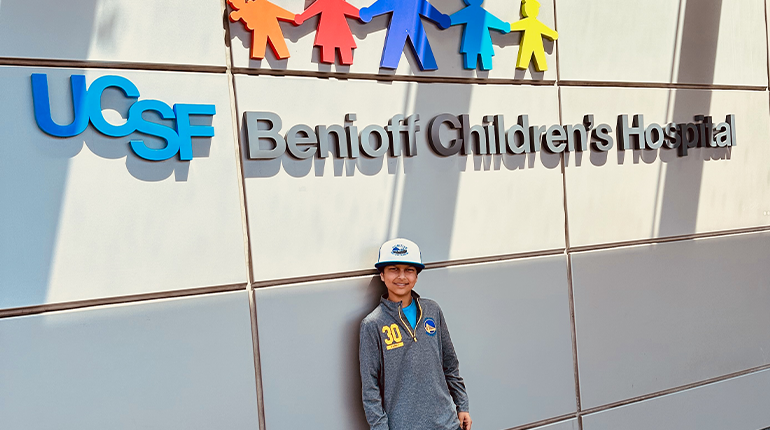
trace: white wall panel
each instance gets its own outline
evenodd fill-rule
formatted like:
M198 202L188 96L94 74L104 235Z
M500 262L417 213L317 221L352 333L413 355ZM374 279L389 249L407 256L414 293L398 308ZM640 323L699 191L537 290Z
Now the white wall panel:
M4 57L172 64L225 66L226 56L222 18L222 7L219 0L83 0L63 2L54 0L41 0L33 4L20 0L3 0L0 4L0 57Z
M572 262L580 384L583 407L589 408L676 387L770 363L770 333L766 328L770 322L767 309L770 304L770 266L770 233L755 233L716 238L693 240L598 251L574 253Z
M0 320L0 414L3 428L8 430L53 428L65 430L138 429L165 429L174 428L197 429L254 429L258 427L254 363L247 292L237 292L198 297L109 306Z
M593 1L589 3L564 0L556 0L556 6L560 35L558 47L560 78L564 80L664 83L743 85L766 86L768 82L767 71L767 49L764 4L762 0L737 1L733 0L697 1L654 0L642 2Z
M664 430L696 429L701 430L755 430L767 428L770 421L770 410L767 406L767 394L770 390L770 370L756 373L620 407L584 416L583 430L645 430L649 429Z
M437 156L426 142L430 119L440 113L469 113L472 124L481 124L484 115L504 114L511 126L520 113L528 113L532 124L558 124L556 88L540 87L404 83L305 78L236 76L236 86L240 121L244 111L270 111L282 116L284 134L294 124L324 125L343 124L346 113L356 113L358 130L372 124L386 125L393 115L419 113L422 131L417 134L417 156L396 158L320 159L294 160L287 154L276 160L244 160L244 166L254 277L260 280L372 268L380 244L392 237L405 236L421 245L423 261L439 261L564 247L562 181L558 156L542 153L531 156ZM246 141L241 123L242 142Z
M443 309L461 365L460 369L468 390L474 426L483 429L504 429L576 411L565 260L559 256L427 270L420 274L416 290L424 297L436 299ZM366 277L279 287L256 289L256 297L266 421L267 427L275 430L314 427L322 429L358 429L366 427L361 401L358 355L359 324L362 318L378 305L380 296L385 290L378 278ZM574 427L554 427L560 430Z
M544 72L537 72L532 63L528 70L516 69L521 33L516 32L505 34L492 30L491 34L495 53L492 70L483 72L479 66L476 71L464 69L460 48L463 32L461 24L442 30L426 19L422 20L429 42L436 59L438 71L421 71L407 42L397 70L380 68L380 64L390 15L386 14L375 18L367 25L354 18L347 18L357 47L354 51L353 65L347 66L342 65L338 54L334 65L320 62L320 49L313 46L319 17L315 17L298 26L285 22L280 23L291 57L283 60L277 60L269 46L264 60L254 60L250 58L252 39L251 32L246 29L242 21L230 23L234 67L262 68L279 70L330 71L343 73L386 74L451 77L556 80L555 42L544 39L548 70ZM520 1L509 2L502 0L487 0L482 7L505 22L514 22L520 19ZM430 2L441 12L450 15L466 6L461 0L435 0ZM556 29L554 23L553 2L543 0L538 19L552 29ZM276 0L274 3L297 15L313 2L301 0ZM371 6L375 0L350 0L351 4L358 8Z
M247 278L236 157L226 75L180 73L16 68L0 68L0 99L9 101L0 108L5 119L0 153L0 237L0 304L3 308L245 282ZM164 162L147 161L136 156L129 146L129 139L145 139L148 145L165 145L162 140L136 133L123 138L109 138L90 126L81 136L60 139L47 135L37 127L33 111L30 74L47 72L54 120L67 125L72 119L70 74L84 74L89 84L99 76L115 74L129 78L140 90L140 99L158 99L170 105L177 103L215 104L217 115L206 118L216 131L213 138L193 138L193 160L180 162L177 156ZM119 125L128 108L127 100L117 88L105 92L102 103L107 120ZM153 121L151 111L144 116Z
M607 152L592 152L569 154L566 182L571 246L577 246L770 225L770 164L766 163L770 156L770 120L768 93L756 91L726 91L596 88L561 88L564 124L581 123L585 114L595 114L595 124L605 123L611 125L614 147ZM730 148L692 148L687 156L680 157L674 149L618 151L617 124L619 114L628 114L630 122L634 114L643 114L645 127L652 123L663 125L669 122L693 122L694 115L702 114L713 115L714 122L724 122L726 114L736 114L737 146Z

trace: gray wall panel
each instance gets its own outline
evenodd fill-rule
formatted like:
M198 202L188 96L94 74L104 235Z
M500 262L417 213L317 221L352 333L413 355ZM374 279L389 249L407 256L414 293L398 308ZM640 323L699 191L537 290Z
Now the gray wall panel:
M766 86L768 81L766 64L767 56L764 1L760 0L720 0L698 1L650 0L643 2L621 2L610 0L599 0L588 3L568 0L556 0L556 11L560 34L558 45L560 66L560 78L567 80L697 84L721 84Z
M555 256L496 263L452 267L426 273L417 291L427 297L436 299L444 311L461 363L462 374L467 384L475 423L482 429L503 429L576 411L566 266L565 257Z
M424 296L438 300L444 311L461 364L461 372L468 388L475 429L503 429L576 411L566 281L566 265L563 257L547 257L509 262L463 266L422 271L416 290ZM359 322L378 302L378 296L385 290L379 281L368 277L255 290L260 339L260 352L267 427L274 430L303 428L358 429L366 427L361 407L357 352Z
M760 372L684 391L645 401L584 416L583 423L583 430L647 430L651 429L666 430L696 429L701 430L753 430L764 429L770 426L770 408L768 408L768 392L770 392L770 370Z
M56 428L64 430L143 429L254 429L258 427L254 364L247 292L235 292L216 295L109 306L0 320L0 413L3 429L11 430Z
M247 272L236 157L227 76L214 74L10 67L0 67L0 101L0 114L5 118L0 153L0 292L0 308L25 306L247 282ZM89 125L81 135L67 138L52 137L36 125L30 77L34 73L47 73L53 121L68 125L74 118L69 76L84 75L88 84L107 74L128 78L137 88L141 100L156 99L170 106L179 103L214 104L217 115L190 119L193 124L214 126L214 138L192 138L193 160L181 161L178 155L162 162L140 159L128 145L131 139L143 139L149 147L164 148L164 140L135 132L125 137L108 137ZM102 94L103 116L112 124L122 124L133 101L112 87ZM153 111L143 114L150 121L160 121ZM164 123L173 127L173 120Z
M770 300L770 232L717 238L694 240L572 254L579 370L583 407L590 408L770 363L770 315L767 311Z
M33 5L21 0L3 0L0 4L0 57L97 61L224 66L226 58L222 20L222 6L220 0L165 0L161 2L150 0L83 0L73 1L39 0Z

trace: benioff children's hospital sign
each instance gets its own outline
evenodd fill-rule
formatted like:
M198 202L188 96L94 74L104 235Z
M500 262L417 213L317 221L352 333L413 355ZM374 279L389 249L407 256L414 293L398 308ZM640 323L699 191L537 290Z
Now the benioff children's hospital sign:
M679 156L686 156L691 148L722 148L736 146L736 115L728 114L723 122L714 122L712 116L696 115L691 123L645 124L643 114L635 114L631 120L627 114L619 114L616 127L605 123L595 124L593 115L585 115L582 123L570 125L531 125L527 114L519 115L515 123L507 129L505 116L501 114L482 116L480 124L474 124L468 114L445 113L423 120L418 113L408 116L396 114L384 125L373 124L362 127L356 124L356 113L347 114L341 124L311 126L304 124L293 125L282 133L283 123L279 115L272 112L245 112L243 116L249 158L259 160L274 159L287 153L298 160L312 157L325 158L331 153L340 158L399 156L403 154L410 157L417 155L417 133L426 133L430 148L439 156L535 153L543 149L552 153L571 151L608 151L617 144L618 150L677 149ZM51 136L64 138L79 135L91 124L100 133L113 137L125 137L135 132L164 139L165 148L148 148L141 139L131 139L129 144L136 155L146 160L163 161L178 155L181 161L192 160L192 137L214 137L214 126L191 125L190 117L196 115L213 116L217 113L213 104L176 104L172 107L160 100L138 100L140 94L136 86L125 77L110 75L99 77L87 88L84 75L71 75L73 118L71 124L61 125L53 122L47 74L31 74L35 121L40 129ZM124 124L114 125L106 121L102 113L101 94L109 87L119 88L128 99L136 99L124 116L127 120ZM149 121L141 115L146 111L153 111L176 124L173 128Z
M696 115L693 123L669 123L663 126L655 123L645 126L643 114L634 115L632 121L627 114L619 115L614 139L612 126L608 124L595 124L593 115L585 115L583 123L571 125L530 125L527 114L520 115L516 124L506 129L504 114L483 116L482 123L473 125L468 114L456 115L444 113L427 120L427 135L429 146L438 156L467 155L517 154L538 152L542 149L552 153L589 150L589 145L596 151L609 151L618 141L618 150L654 150L662 148L677 149L680 156L686 156L691 148L722 148L736 146L735 114L727 115L724 122L714 123L711 116ZM330 152L341 158L356 158L362 154L369 157L400 156L402 152L407 156L417 156L416 133L423 130L419 113L406 117L400 114L394 115L386 125L367 125L359 132L355 114L346 114L345 125L318 125L314 128L304 124L294 125L281 135L282 121L279 115L271 112L244 112L249 159L274 159L288 152L293 158L302 159L313 157L326 158Z
M243 114L248 159L272 160L287 154L297 159L336 157L340 158L417 156L417 133L424 133L429 147L437 156L521 154L544 150L555 154L574 151L645 150L670 149L685 157L692 148L725 148L737 145L735 115L728 113L722 123L707 115L695 115L691 123L646 124L643 114L618 114L617 124L595 123L593 114L587 114L580 124L531 124L528 114L522 113L513 121L498 113L472 119L469 114L443 113L430 118L395 113L387 124L356 125L357 115L349 112L338 124L293 124L286 129L279 114L267 111L248 111ZM367 23L375 16L391 13L380 67L397 69L405 44L409 43L422 70L436 70L437 65L421 21L422 16L443 28L464 24L461 46L465 67L476 69L479 57L482 69L489 70L494 52L490 36L490 30L523 32L516 67L526 69L532 60L538 72L547 69L543 38L555 40L558 34L537 20L540 4L535 0L521 0L521 19L510 25L481 8L482 0L464 0L468 6L451 15L442 14L426 0L380 0L359 10L343 0L317 0L303 12L296 15L265 0L227 0L232 9L228 17L234 22L241 21L253 32L251 58L263 58L268 44L279 58L289 58L289 53L277 20L290 21L299 26L311 16L320 15L315 44L321 48L321 62L334 62L338 50L343 64L352 64L352 51L355 46L347 18L357 18ZM166 144L161 148L149 147L140 139L130 139L129 145L138 158L162 162L178 155L181 161L193 160L192 139L198 137L214 137L214 126L191 125L191 116L215 116L214 104L168 104L159 100L139 99L139 90L128 78L112 75L100 76L87 87L84 75L71 75L71 93L74 119L70 124L62 125L53 122L47 74L31 74L35 121L40 129L51 136L63 138L79 135L91 124L101 134L112 137L126 137L135 133L161 138ZM110 87L119 89L126 98L134 100L126 113L120 113L127 120L121 125L110 124L102 114L101 95ZM174 127L152 122L142 116L149 110L165 120L173 121Z

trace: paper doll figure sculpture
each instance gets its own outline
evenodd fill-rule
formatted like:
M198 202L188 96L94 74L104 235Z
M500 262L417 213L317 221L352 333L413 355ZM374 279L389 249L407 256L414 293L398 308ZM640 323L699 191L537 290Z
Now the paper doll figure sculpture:
M490 34L491 28L507 34L510 30L510 24L501 20L488 12L481 7L483 0L464 0L466 7L451 15L451 25L465 24L462 39L460 52L464 55L464 69L476 69L479 55L481 59L481 70L492 70L492 58L495 54Z
M516 22L511 24L511 31L524 31L521 39L516 67L520 69L527 69L534 54L536 71L542 72L547 70L546 58L543 44L542 37L546 37L550 40L556 40L558 37L558 33L548 27L537 19L539 14L540 4L537 0L522 0L521 13L524 18Z
M388 28L380 68L397 69L405 45L408 37L411 46L421 70L434 70L438 68L427 38L420 16L422 16L435 23L442 29L448 28L452 22L449 16L440 12L426 0L378 0L370 6L362 8L360 12L360 19L365 23L370 22L373 17L392 12L390 23Z
M321 47L321 61L325 63L335 63L335 49L339 49L341 64L346 65L351 65L353 61L353 50L356 45L346 17L359 18L359 10L344 0L317 0L302 13L296 15L295 20L296 25L300 25L307 19L321 13L320 20L317 29L314 45Z
M267 42L269 43L275 55L279 59L289 58L290 56L282 31L277 20L293 22L296 15L266 0L228 0L228 4L232 7L233 11L229 14L230 21L235 22L242 20L247 29L252 31L251 59L264 59Z

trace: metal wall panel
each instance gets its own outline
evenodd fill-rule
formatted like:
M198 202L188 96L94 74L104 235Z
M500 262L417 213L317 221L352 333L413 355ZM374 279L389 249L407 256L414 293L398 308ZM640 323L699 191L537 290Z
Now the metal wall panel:
M560 36L558 44L560 80L735 85L766 86L768 82L767 67L767 45L765 21L765 6L762 0L736 1L732 0L688 1L653 0L642 2L593 1L589 3L564 0L556 0L556 7Z
M235 76L243 156L249 154L242 119L245 111L270 111L282 116L282 134L295 124L343 125L346 113L356 113L358 131L371 124L386 125L395 114L419 114L421 131L417 135L417 156L368 158L362 154L358 159L312 158L297 161L287 153L275 160L244 160L245 188L248 211L254 276L257 281L371 268L380 245L387 239L404 236L416 241L424 249L423 259L432 262L564 247L562 181L559 156L540 152L535 155L438 156L426 143L431 118L441 113L470 114L470 123L480 125L485 115L506 114L506 121L513 124L520 113L528 112L531 124L558 124L556 88L490 85L428 84L304 78Z
M770 334L766 329L770 321L767 308L770 303L770 265L770 232L684 241L573 254L573 279L582 407L590 408L684 385L770 363Z
M576 411L566 276L566 264L563 257L543 257L509 262L462 266L422 271L416 290L426 297L436 299L442 306L461 365L461 373L468 389L474 426L484 429L507 428ZM267 427L276 430L310 427L325 429L358 429L366 427L362 409L357 349L360 320L377 305L380 296L385 290L378 278L365 277L259 289L255 290L260 341L261 366Z
M226 58L222 20L222 6L220 0L165 0L161 2L150 0L83 0L64 2L53 0L40 0L33 4L20 0L5 0L0 3L0 57L121 62L218 66L225 66Z
M770 188L768 181L770 170L767 160L770 156L770 118L768 93L756 91L725 91L571 87L560 89L564 124L581 124L584 114L594 114L595 127L603 123L611 125L614 145L608 152L577 152L569 154L565 173L571 246L579 246L672 236L770 225ZM712 115L715 123L724 122L727 114L735 114L736 146L729 148L691 148L686 156L679 156L676 150L663 148L656 150L619 150L618 117L626 113L630 124L635 114L642 114L645 127L653 123L664 125L670 122L693 123L695 114Z
M154 429L184 428L189 429L256 429L258 425L254 364L247 292L236 292L188 298L116 305L0 320L0 411L4 429L34 429L53 428L65 430Z
M247 278L236 156L226 75L156 72L14 68L0 68L2 116L6 118L0 150L0 215L0 308L14 307L246 282ZM162 162L141 159L129 148L130 139L144 139L147 145L163 148L165 141L136 132L124 138L107 137L90 126L82 134L67 139L48 136L35 123L30 78L31 73L47 73L54 120L66 125L73 120L70 74L84 74L88 83L103 75L118 75L130 79L140 92L140 99L158 99L170 105L177 103L215 104L217 115L190 120L195 124L208 120L215 130L214 138L193 138L193 160L181 162L177 156ZM107 89L101 101L105 118L115 124L121 124L131 102L119 89ZM144 118L173 126L173 120L161 121L149 111Z
M613 430L621 428L627 430L645 430L649 429L666 430L693 429L704 430L754 430L767 428L770 418L770 410L767 406L767 394L770 390L770 370L759 372L633 404L583 416L583 430Z
M379 68L391 14L375 17L370 23L365 24L354 18L347 19L356 44L352 66L341 65L339 54L335 57L335 65L320 62L320 49L313 47L319 18L312 18L297 27L285 21L280 25L290 53L289 59L278 60L268 45L265 60L250 59L252 36L241 21L230 23L230 28L233 62L234 67L330 72L361 74L409 75L427 77L486 78L552 80L556 79L555 41L544 40L548 71L538 73L532 64L527 70L516 68L521 32L503 34L494 30L490 31L495 53L492 70L482 71L479 67L476 71L463 68L463 57L460 51L463 32L462 24L443 30L426 19L422 20L428 40L436 59L438 71L421 71L408 43L404 50L397 69ZM520 1L509 2L502 0L487 0L482 7L505 22L514 22L520 19ZM442 13L451 15L467 5L460 0L434 0L430 2ZM554 23L553 2L542 1L538 19L550 28L558 30ZM300 0L276 0L274 3L296 14L301 13L311 2ZM351 4L358 8L370 6L375 0L351 0Z

